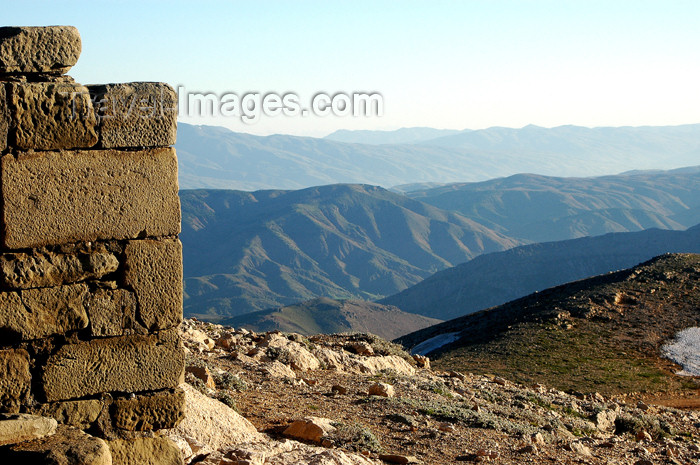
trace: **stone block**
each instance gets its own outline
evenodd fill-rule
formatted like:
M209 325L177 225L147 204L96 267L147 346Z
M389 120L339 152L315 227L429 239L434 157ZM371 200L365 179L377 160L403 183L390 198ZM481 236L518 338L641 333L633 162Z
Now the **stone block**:
M179 424L184 417L185 401L185 392L180 389L175 389L148 394L138 395L131 398L119 398L114 401L113 423L116 428L131 431L146 431L173 428Z
M26 414L2 414L0 417L0 445L15 444L20 442L38 439L54 434L57 428L57 420L50 418Z
M75 399L106 392L134 392L159 390L177 387L183 377L184 367L184 352L176 329L153 335L143 336L128 336L95 340L62 346L48 359L41 375L41 383L47 402Z
M13 117L14 137L13 146L21 150L50 150L80 148L90 148L98 143L97 124L89 93L86 87L72 83L38 82L40 83L9 83L11 113Z
M92 436L72 427L63 426L58 428L56 434L37 440L24 442L0 449L0 463L7 464L38 465L112 465L110 450L105 441Z
M87 327L88 319L85 306L88 289L84 283L53 288L45 288L24 290L19 293L12 292L0 293L0 331L8 338L13 338L17 341L33 340L56 334L62 334Z
M6 150L8 145L8 134L10 123L10 118L9 111L7 103L7 97L6 88L4 84L0 82L0 153Z
M177 179L177 163L174 148L161 148L141 151L124 152L115 150L46 152L22 154L16 157L9 153L2 157L0 170L2 195L4 202L2 216L5 233L2 239L5 247L12 249L102 239L129 239L152 236L177 235L180 230L180 210Z
M133 292L123 289L98 289L90 295L87 308L90 323L91 335L95 337L116 336L127 334L142 334L148 332L136 322L136 298Z
M95 109L99 123L100 141L103 148L158 147L174 145L176 139L178 98L176 93L168 84L153 82L136 82L134 83L111 84L88 87L95 103Z
M47 27L0 27L0 73L40 73L63 74L76 64L81 52L81 40L77 28L70 26L51 26Z
M55 419L59 423L66 425L87 429L97 421L105 406L105 402L98 399L89 399L85 400L68 401L40 404L36 407L32 409L35 414Z
M183 461L180 451L177 447L170 439L163 437L155 437L153 438L138 438L131 440L124 440L120 439L108 441L108 445L111 450L113 465L182 465Z
M124 249L125 273L124 281L125 285L134 289L138 303L138 315L141 322L151 331L166 329L179 325L182 319L182 307L183 303L182 288L183 271L182 266L182 247L180 241L176 240L141 240L128 242Z
M34 249L29 252L15 253L8 253L0 255L0 283L8 288L21 289L56 286L91 279L99 279L108 274L116 271L119 266L119 261L116 255L108 250L102 245L96 245L74 253L58 253L43 249Z
M15 413L19 411L19 407L26 399L30 391L31 377L29 369L29 355L25 350L19 349L14 350L0 350L0 411L3 412Z

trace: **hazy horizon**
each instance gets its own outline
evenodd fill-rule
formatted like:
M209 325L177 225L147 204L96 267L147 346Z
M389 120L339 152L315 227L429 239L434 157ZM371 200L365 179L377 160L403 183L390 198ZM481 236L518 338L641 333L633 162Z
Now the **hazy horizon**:
M208 118L182 117L184 123L224 126L235 131L261 135L288 134L321 137L340 129L391 130L405 127L470 128L577 125L587 127L660 126L691 124L700 121L700 50L700 2L588 1L520 0L455 2L356 2L284 1L128 2L111 3L50 1L2 2L6 25L70 24L80 29L84 47L79 62L69 73L80 83L162 81L195 93L296 93L303 105L318 93L379 93L383 98L383 117L289 116L266 117L251 125L230 117Z

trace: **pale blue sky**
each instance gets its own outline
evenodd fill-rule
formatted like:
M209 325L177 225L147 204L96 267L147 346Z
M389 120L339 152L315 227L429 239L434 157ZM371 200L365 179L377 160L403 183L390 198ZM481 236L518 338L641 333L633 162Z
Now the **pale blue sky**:
M273 1L118 1L4 1L0 1L5 25L77 25L83 38L83 55L70 74L83 84L146 80L164 81L191 90L223 92L296 92L304 102L317 92L379 91L385 97L383 118L286 117L262 118L256 125L245 125L233 117L189 122L220 125L255 134L286 133L320 136L341 128L364 129L392 129L414 125L456 129L535 124L549 127L565 124L593 126L700 124L700 1L537 1Z

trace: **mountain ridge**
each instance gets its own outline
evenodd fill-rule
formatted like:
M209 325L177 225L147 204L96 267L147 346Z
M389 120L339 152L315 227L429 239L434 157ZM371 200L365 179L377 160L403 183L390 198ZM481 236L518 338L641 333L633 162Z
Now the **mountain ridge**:
M397 306L404 311L447 320L501 304L514 299L561 284L630 267L664 253L700 253L700 224L685 231L672 231L655 229L636 232L612 233L601 236L526 245L501 252L482 255L460 265L444 270L401 292L377 301L382 304Z

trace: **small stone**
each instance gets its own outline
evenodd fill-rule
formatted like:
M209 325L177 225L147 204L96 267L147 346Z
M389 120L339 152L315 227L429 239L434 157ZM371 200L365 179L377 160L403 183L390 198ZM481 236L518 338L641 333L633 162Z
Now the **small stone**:
M313 417L309 417L303 420L299 420L294 422L285 429L282 434L286 437L304 441L309 441L320 444L323 437L335 431L337 429L331 424L331 420L323 418Z
M347 394L348 391L346 387L336 384L332 386L331 391L334 394L338 394L343 395Z
M456 431L456 427L453 424L449 423L441 423L437 426L439 430L445 432L452 433Z
M215 389L216 387L214 379L210 371L206 366L191 365L186 367L186 372L191 374L203 382L205 386L211 389Z
M546 444L545 443L544 437L541 433L537 433L531 436L531 440L533 444L542 445Z
M415 354L412 356L418 367L423 368L429 370L431 369L429 357L417 354Z
M570 444L570 447L571 451L575 452L580 455L586 456L590 456L592 455L590 449L580 442L577 441Z
M598 429L603 432L613 432L615 429L615 420L617 419L617 415L615 411L611 410L604 410L595 414L593 421Z
M518 450L517 452L521 454L536 454L538 453L538 449L536 445L532 444L523 447L519 449Z
M403 464L420 463L418 459L413 456L409 456L394 454L379 454L378 458L383 461L388 463L399 464Z
M370 356L374 355L374 351L372 347L369 343L362 341L356 341L349 343L346 347L349 351L361 355L366 356Z
M20 442L42 438L54 434L57 428L57 420L50 418L26 414L0 414L0 445L15 444Z
M387 397L389 398L394 397L395 393L393 386L385 383L378 382L369 387L368 395L374 395L383 397Z

